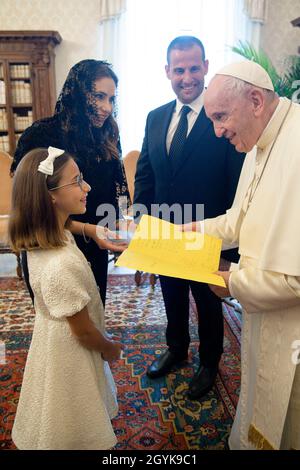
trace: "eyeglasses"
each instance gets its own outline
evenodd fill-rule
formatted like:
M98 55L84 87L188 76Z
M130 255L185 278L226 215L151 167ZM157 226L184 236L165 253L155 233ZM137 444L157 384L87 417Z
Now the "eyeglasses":
M78 185L82 191L84 188L84 184L87 186L89 186L88 183L87 183L84 181L82 173L80 173L80 174L76 176L76 181L62 185L54 187L54 188L49 189L49 191L54 191L54 190L69 186L74 185Z

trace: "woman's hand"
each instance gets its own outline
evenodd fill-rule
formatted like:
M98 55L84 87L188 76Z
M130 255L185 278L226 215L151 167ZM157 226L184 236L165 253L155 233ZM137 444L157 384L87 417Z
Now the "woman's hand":
M214 274L216 274L220 276L224 279L226 286L226 288L214 285L209 285L210 289L219 297L222 298L226 297L231 296L231 294L228 287L229 285L229 280L231 273L230 271L218 271Z

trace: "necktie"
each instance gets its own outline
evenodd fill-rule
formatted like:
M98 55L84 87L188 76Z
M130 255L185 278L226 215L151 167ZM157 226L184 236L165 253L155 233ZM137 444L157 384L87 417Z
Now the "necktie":
M169 154L171 164L173 171L181 157L186 138L187 134L188 126L187 115L192 109L188 106L183 106L181 110L181 114L179 122L171 143Z

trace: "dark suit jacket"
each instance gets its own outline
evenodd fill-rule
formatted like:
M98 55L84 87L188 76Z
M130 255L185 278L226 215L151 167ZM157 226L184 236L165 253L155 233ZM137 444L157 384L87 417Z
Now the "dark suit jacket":
M174 101L149 112L147 120L142 150L138 161L135 182L134 204L145 204L150 215L151 204L166 204L170 205L177 203L181 205L191 204L192 208L191 217L185 218L184 223L196 219L196 204L204 204L204 218L211 218L224 213L232 204L244 158L244 154L238 153L226 138L216 138L212 123L207 117L203 108L186 140L182 158L172 172L172 170L166 148L166 137L176 102ZM224 255L225 258L235 260L236 256L232 257Z

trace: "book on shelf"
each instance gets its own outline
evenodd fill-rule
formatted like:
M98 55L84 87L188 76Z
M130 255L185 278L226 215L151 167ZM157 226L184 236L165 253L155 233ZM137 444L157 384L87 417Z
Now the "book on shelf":
M18 143L20 136L21 138L22 132L19 133L15 133L15 139L16 145Z
M4 80L0 78L0 104L5 104L6 102L5 85L5 84Z
M31 87L30 83L28 83L22 80L11 81L11 88L12 98L13 104L31 104L32 102L32 98Z
M16 113L14 113L14 125L15 131L23 131L33 123L33 120L32 111L28 111L27 114L28 115L19 115Z
M6 151L4 152L9 152L9 136L7 135L0 135L0 149Z
M13 64L15 65L10 65L10 77L13 78L30 78L30 68L28 64Z
M7 131L8 127L8 125L6 109L2 108L0 108L0 131Z

